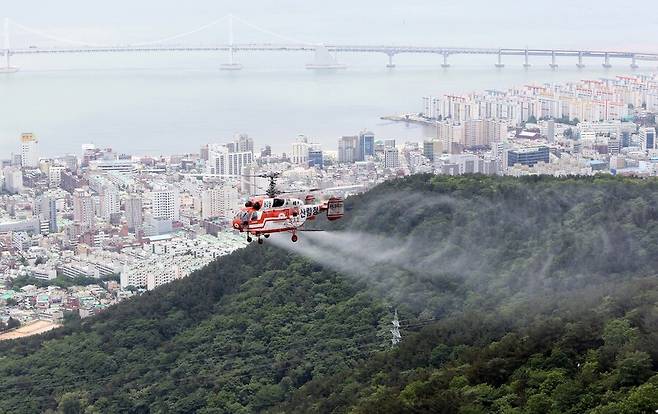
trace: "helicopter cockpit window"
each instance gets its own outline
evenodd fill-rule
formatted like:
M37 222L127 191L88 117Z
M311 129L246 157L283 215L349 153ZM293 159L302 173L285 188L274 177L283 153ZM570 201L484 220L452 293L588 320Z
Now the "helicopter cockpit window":
M275 198L273 201L273 207L280 207L284 206L285 202L285 199Z
M254 211L251 216L251 220L253 221L257 221L259 218L259 213L256 211Z

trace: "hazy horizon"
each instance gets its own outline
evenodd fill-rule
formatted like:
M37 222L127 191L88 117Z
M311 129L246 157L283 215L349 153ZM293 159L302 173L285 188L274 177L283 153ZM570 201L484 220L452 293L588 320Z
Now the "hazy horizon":
M396 69L387 70L385 54L341 53L337 59L350 67L345 71L315 72L303 68L312 58L312 52L239 52L236 58L245 68L237 73L218 69L228 58L226 52L156 53L15 55L11 63L21 68L18 73L0 76L0 150L5 158L17 151L20 132L32 131L40 137L42 156L80 151L80 144L90 142L139 155L197 151L199 145L209 142L225 142L236 133L248 133L260 148L269 143L276 152L286 152L297 134L302 133L321 143L325 150L335 150L338 136L354 134L367 127L380 137L420 141L428 135L422 128L380 121L379 116L421 110L422 96L518 86L528 83L562 82L630 74L629 60L612 60L613 69L603 70L600 59L586 59L584 70L576 70L576 58L558 57L558 71L550 71L548 57L531 57L532 69L523 70L521 57L505 57L506 68L494 69L495 56L451 55L451 69L441 69L442 56L405 54L395 56ZM8 2L0 11L0 16L56 37L98 44L123 44L147 42L187 32L223 17L216 25L172 43L199 44L228 42L228 14L233 14L260 28L308 43L403 44L475 47L517 47L658 50L654 35L658 16L651 13L639 19L637 13L621 12L608 1L557 2L520 5L507 0L492 5L484 1L462 1L360 2L305 3L292 1L239 3L203 0L182 4L171 0L126 1L89 3L81 0L66 0L58 2ZM67 46L23 31L15 23L11 29L11 44L15 47ZM235 42L280 42L285 40L256 31L236 20ZM657 62L639 62L641 72L654 71ZM650 2L643 0L634 7L648 8Z
M431 2L427 1L387 2L337 0L330 3L307 3L285 0L273 3L262 1L242 3L202 0L187 2L184 7L174 0L146 0L138 2L123 0L90 3L82 0L66 0L58 2L39 1L36 11L34 2L9 2L0 12L0 16L48 33L74 40L110 44L150 41L194 29L229 14L234 14L256 25L291 38L314 43L376 43L434 45L476 47L516 47L626 49L658 52L658 44L655 40L658 17L654 12L640 16L637 10L651 10L652 1L642 0L634 3L633 10L619 12L619 5L610 1L571 1L535 2L530 6L509 0L492 3L481 0ZM192 37L188 41L223 42L227 40L227 24L223 22L217 26ZM236 22L236 41L272 41ZM12 28L12 41L16 44L34 41L35 37Z

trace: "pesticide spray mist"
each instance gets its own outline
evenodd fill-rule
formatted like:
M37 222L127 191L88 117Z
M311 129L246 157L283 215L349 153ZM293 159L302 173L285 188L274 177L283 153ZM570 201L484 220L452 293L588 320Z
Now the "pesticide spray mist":
M269 239L273 244L367 284L370 293L397 306L403 304L419 314L424 312L436 316L449 311L470 298L490 298L492 289L497 294L524 298L531 292L542 292L551 282L547 275L555 258L549 245L534 246L535 253L531 260L509 262L501 247L505 242L506 229L534 229L540 233L544 227L536 222L541 215L537 210L524 205L508 205L502 201L487 200L473 207L474 200L460 200L447 195L400 191L393 193L386 193L369 200L368 208L349 217L351 227L381 229L394 220L397 230L405 228L404 233L369 233L350 231L301 232L297 243L291 243L287 236L275 235ZM533 231L514 236L532 238ZM556 201L567 205L570 200L563 200L557 195Z
M428 309L437 309L432 298L437 298L437 286L444 277L437 271L436 266L430 266L424 261L419 259L415 253L413 239L405 240L356 232L328 232L302 232L297 243L291 243L287 237L270 237L271 242L279 247L303 256L326 267L339 272L357 281L367 283L369 294L387 301L394 307L403 306L419 314Z
M271 237L272 242L279 247L304 256L323 265L346 274L361 277L368 277L376 265L389 265L404 269L410 269L405 259L407 248L405 243L399 240L384 239L357 232L328 232L306 232L300 234L299 242L292 244L287 238Z

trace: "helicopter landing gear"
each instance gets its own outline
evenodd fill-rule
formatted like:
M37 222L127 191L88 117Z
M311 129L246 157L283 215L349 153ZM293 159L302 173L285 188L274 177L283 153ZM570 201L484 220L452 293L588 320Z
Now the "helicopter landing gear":
M270 236L270 234L265 234L264 236L265 238L269 238Z
M298 236L295 234L293 234L291 238L292 242L297 242L298 240Z
M264 240L263 239L259 237L257 240L258 242L258 244L263 244Z
M246 237L247 242L251 243L253 240L251 236L249 235L247 235L247 239Z

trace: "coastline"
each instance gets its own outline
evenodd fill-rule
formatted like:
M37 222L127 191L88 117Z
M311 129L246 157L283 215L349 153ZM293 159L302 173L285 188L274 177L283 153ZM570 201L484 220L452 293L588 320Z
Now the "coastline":
M389 115L381 116L380 119L389 121L411 123L418 124L426 126L435 126L438 121L425 118L419 115L414 113L410 113L411 114Z

